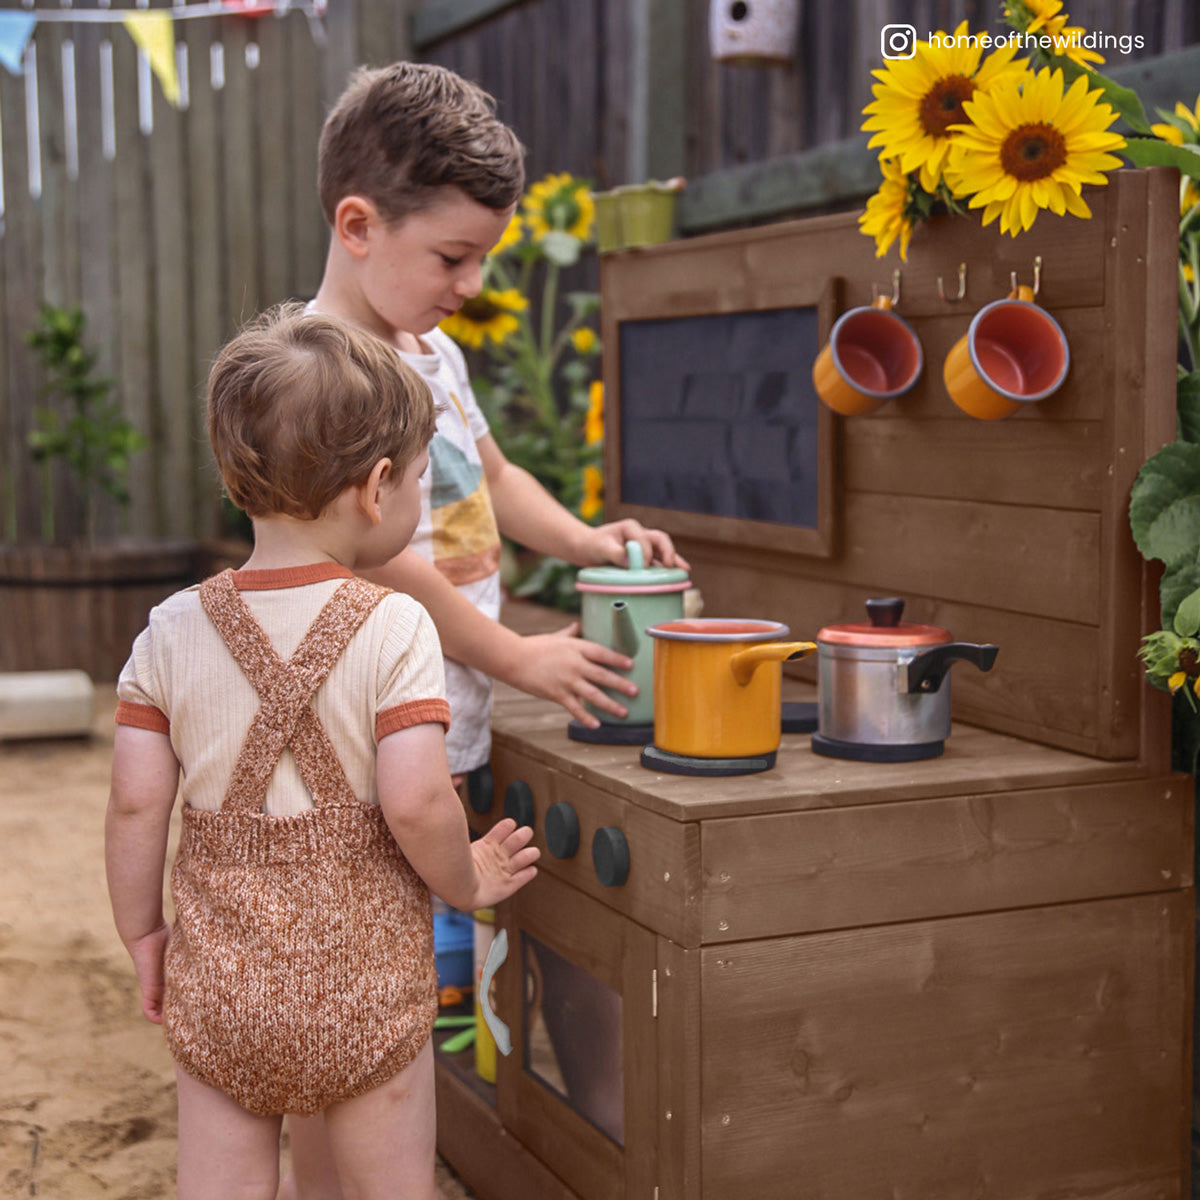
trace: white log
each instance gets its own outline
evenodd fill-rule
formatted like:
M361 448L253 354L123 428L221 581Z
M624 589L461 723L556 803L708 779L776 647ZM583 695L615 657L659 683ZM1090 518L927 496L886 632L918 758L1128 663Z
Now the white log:
M80 669L0 673L0 740L11 739L78 736L91 733L94 708L94 688L90 677Z

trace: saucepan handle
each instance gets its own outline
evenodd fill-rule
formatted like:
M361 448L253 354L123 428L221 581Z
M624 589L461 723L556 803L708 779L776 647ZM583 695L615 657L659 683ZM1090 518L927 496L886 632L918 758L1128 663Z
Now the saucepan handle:
M907 666L907 693L934 693L939 690L946 675L956 661L965 660L972 663L982 671L989 672L995 661L999 648L992 644L952 643L937 646L916 656Z

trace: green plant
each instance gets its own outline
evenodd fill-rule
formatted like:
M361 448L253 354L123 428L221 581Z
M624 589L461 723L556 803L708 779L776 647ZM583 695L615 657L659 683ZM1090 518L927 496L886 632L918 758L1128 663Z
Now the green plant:
M485 264L483 289L441 326L452 338L485 357L485 368L474 373L473 387L500 447L511 461L527 470L566 507L590 523L602 513L600 383L592 378L601 344L592 324L600 299L594 292L559 293L562 270L574 266L593 243L594 206L588 186L566 174L550 175L530 187L510 225ZM547 556L514 581L513 592L567 609L578 609L572 565ZM529 302L536 295L536 310Z
M95 541L100 493L125 506L128 502L127 474L131 456L147 444L143 435L125 418L111 398L114 381L96 371L97 355L84 345L85 318L80 308L41 304L34 328L26 334L26 341L35 352L43 373L42 395L46 403L35 411L35 428L28 434L28 443L42 469L41 531L44 542L54 543L56 532L52 467L60 460L71 472L84 509L86 538L90 545Z

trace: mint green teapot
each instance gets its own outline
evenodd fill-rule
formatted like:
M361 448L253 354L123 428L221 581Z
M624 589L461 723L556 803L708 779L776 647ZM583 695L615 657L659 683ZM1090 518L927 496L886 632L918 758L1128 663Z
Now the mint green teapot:
M691 586L687 572L681 568L645 567L642 545L632 540L625 543L629 566L625 568L610 565L584 568L577 573L576 587L582 602L581 633L584 638L612 648L634 660L633 670L626 673L639 686L638 696L632 697L606 690L607 694L628 707L628 714L624 719L596 709L591 709L603 724L640 725L653 723L653 640L644 633L648 627L662 622L680 619L684 616L684 592Z

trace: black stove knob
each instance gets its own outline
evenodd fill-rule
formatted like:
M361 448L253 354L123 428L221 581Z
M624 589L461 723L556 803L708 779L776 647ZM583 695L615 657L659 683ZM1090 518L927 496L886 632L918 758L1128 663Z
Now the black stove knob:
M558 801L551 805L545 814L544 827L547 846L551 854L560 859L572 858L577 853L580 839L580 829L578 817L573 806L565 801Z
M504 801L504 815L515 820L518 826L534 826L535 820L534 800L530 786L524 780L514 780L506 789Z
M493 806L495 797L495 784L493 775L489 766L485 765L467 774L467 797L469 805L474 812L482 815L490 811Z
M592 848L593 863L599 880L604 887L621 887L627 881L630 869L630 854L627 841L623 833L616 827L602 827L596 831L593 839Z

